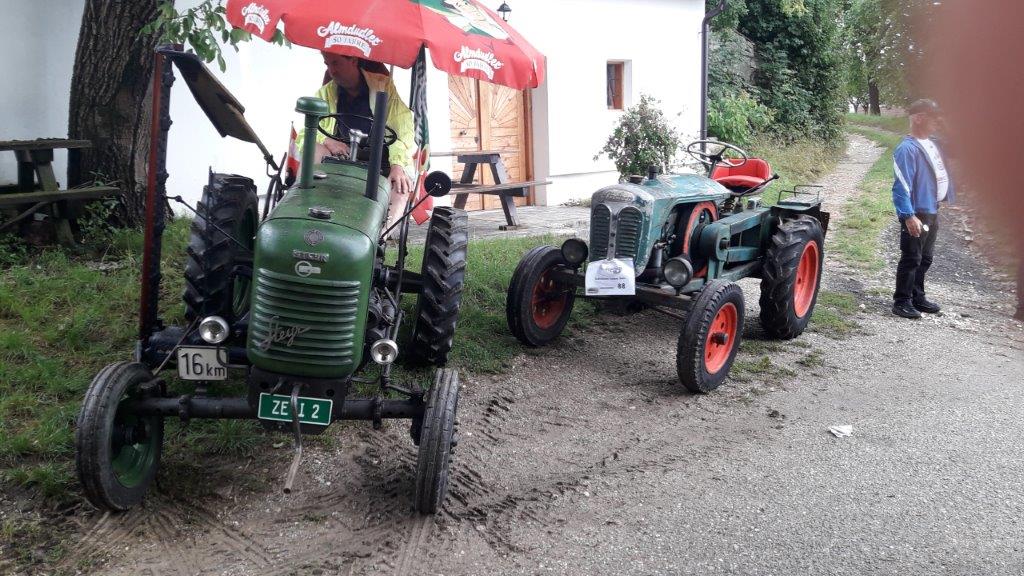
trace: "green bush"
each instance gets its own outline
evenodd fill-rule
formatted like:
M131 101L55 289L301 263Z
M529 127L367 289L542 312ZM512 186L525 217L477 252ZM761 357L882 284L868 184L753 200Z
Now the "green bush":
M724 141L736 144L743 147L750 145L755 138L766 131L773 122L773 114L769 109L755 100L747 92L742 92L737 95L730 95L713 98L709 103L708 112L708 134Z
M645 175L650 167L655 166L665 173L672 162L681 144L678 132L669 122L658 106L660 102L650 95L642 95L639 103L626 110L602 150L594 158L595 162L603 152L614 162L621 177L625 179L632 175Z

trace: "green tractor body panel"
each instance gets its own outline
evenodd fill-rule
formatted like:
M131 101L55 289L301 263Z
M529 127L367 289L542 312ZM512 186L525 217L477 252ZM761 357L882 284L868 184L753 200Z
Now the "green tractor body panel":
M603 188L595 193L592 198L590 242L590 262L610 257L633 259L637 277L645 270L653 246L664 234L663 225L667 222L672 211L681 204L693 204L704 201L720 202L729 196L729 191L715 181L696 174L682 174L659 179L648 180L641 184L617 184Z
M315 167L327 177L314 180L313 188L292 188L258 229L256 237L253 270L251 318L248 331L247 354L253 366L273 373L318 378L346 378L362 363L367 307L379 237L386 212L388 192L385 179L381 181L376 201L365 198L366 168L345 164L323 164Z

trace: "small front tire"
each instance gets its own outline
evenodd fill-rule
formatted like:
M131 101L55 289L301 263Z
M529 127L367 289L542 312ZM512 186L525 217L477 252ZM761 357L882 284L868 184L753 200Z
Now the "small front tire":
M114 511L126 511L141 502L157 472L162 451L163 419L159 416L138 417L126 411L126 404L156 391L153 375L142 363L120 362L109 365L99 372L90 385L78 416L75 437L77 474L88 500L98 508Z
M557 266L568 266L559 248L547 245L532 249L523 257L512 276L506 302L506 315L509 328L515 337L528 346L536 347L545 346L560 335L568 321L575 301L575 286L556 281L550 274Z
M416 473L415 506L418 512L425 515L434 514L439 510L444 501L447 491L452 452L458 441L456 426L459 390L459 382L458 373L451 369L438 369L435 373L434 383L427 393L420 432Z
M734 283L718 279L707 284L697 296L683 325L678 342L677 355L677 373L682 384L692 393L707 393L719 387L727 376L739 348L744 320L744 299L742 289Z

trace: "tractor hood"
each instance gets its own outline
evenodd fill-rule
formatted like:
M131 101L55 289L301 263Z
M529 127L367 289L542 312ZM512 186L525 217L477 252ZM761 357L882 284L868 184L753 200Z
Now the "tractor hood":
M284 219L311 220L319 224L331 224L347 227L361 232L376 243L387 206L388 193L386 180L382 180L378 190L377 202L364 197L366 181L364 167L347 164L323 164L316 167L319 179L314 180L314 187L309 189L291 188L268 217L267 222ZM316 215L328 215L324 218Z
M256 236L253 272L252 305L247 352L253 366L275 374L335 379L348 378L361 363L369 294L378 251L378 243L386 212L387 188L380 186L377 201L364 197L366 168L350 164L317 165L315 187L307 189L292 188L260 227Z
M620 183L602 188L593 195L592 203L629 203L643 210L652 208L658 201L667 200L674 202L683 198L687 201L721 201L729 196L729 190L713 180L697 174L680 174L651 180L647 180L641 184Z

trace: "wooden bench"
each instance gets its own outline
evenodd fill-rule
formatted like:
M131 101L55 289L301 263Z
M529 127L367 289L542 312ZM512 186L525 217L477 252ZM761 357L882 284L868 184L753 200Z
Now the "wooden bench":
M526 181L522 182L507 182L502 184L486 185L465 184L461 183L453 184L453 192L455 196L454 207L464 209L470 193L496 195L500 197L502 208L505 215L507 224L498 227L503 230L515 229L521 226L514 201L515 197L529 197L529 189L534 186L551 184L551 181Z
M498 227L502 230L518 229L521 225L518 216L514 197L529 197L529 189L534 186L550 184L550 181L509 182L509 175L501 157L502 151L457 151L432 153L431 156L455 156L458 163L465 164L460 182L453 184L454 207L464 209L470 193L498 195L507 223ZM480 185L473 182L479 165L489 165L495 185Z
M52 215L55 221L58 240L63 244L69 245L74 243L74 237L70 227L70 221L76 211L74 205L82 201L99 199L120 195L120 189L107 186L92 186L61 189L52 167L54 149L68 149L68 176L71 187L80 184L80 151L93 145L85 140L49 139L16 141L0 141L0 151L14 151L18 164L18 180L16 186L0 186L0 207L7 215L0 228L2 232L34 214L48 205L53 205Z

